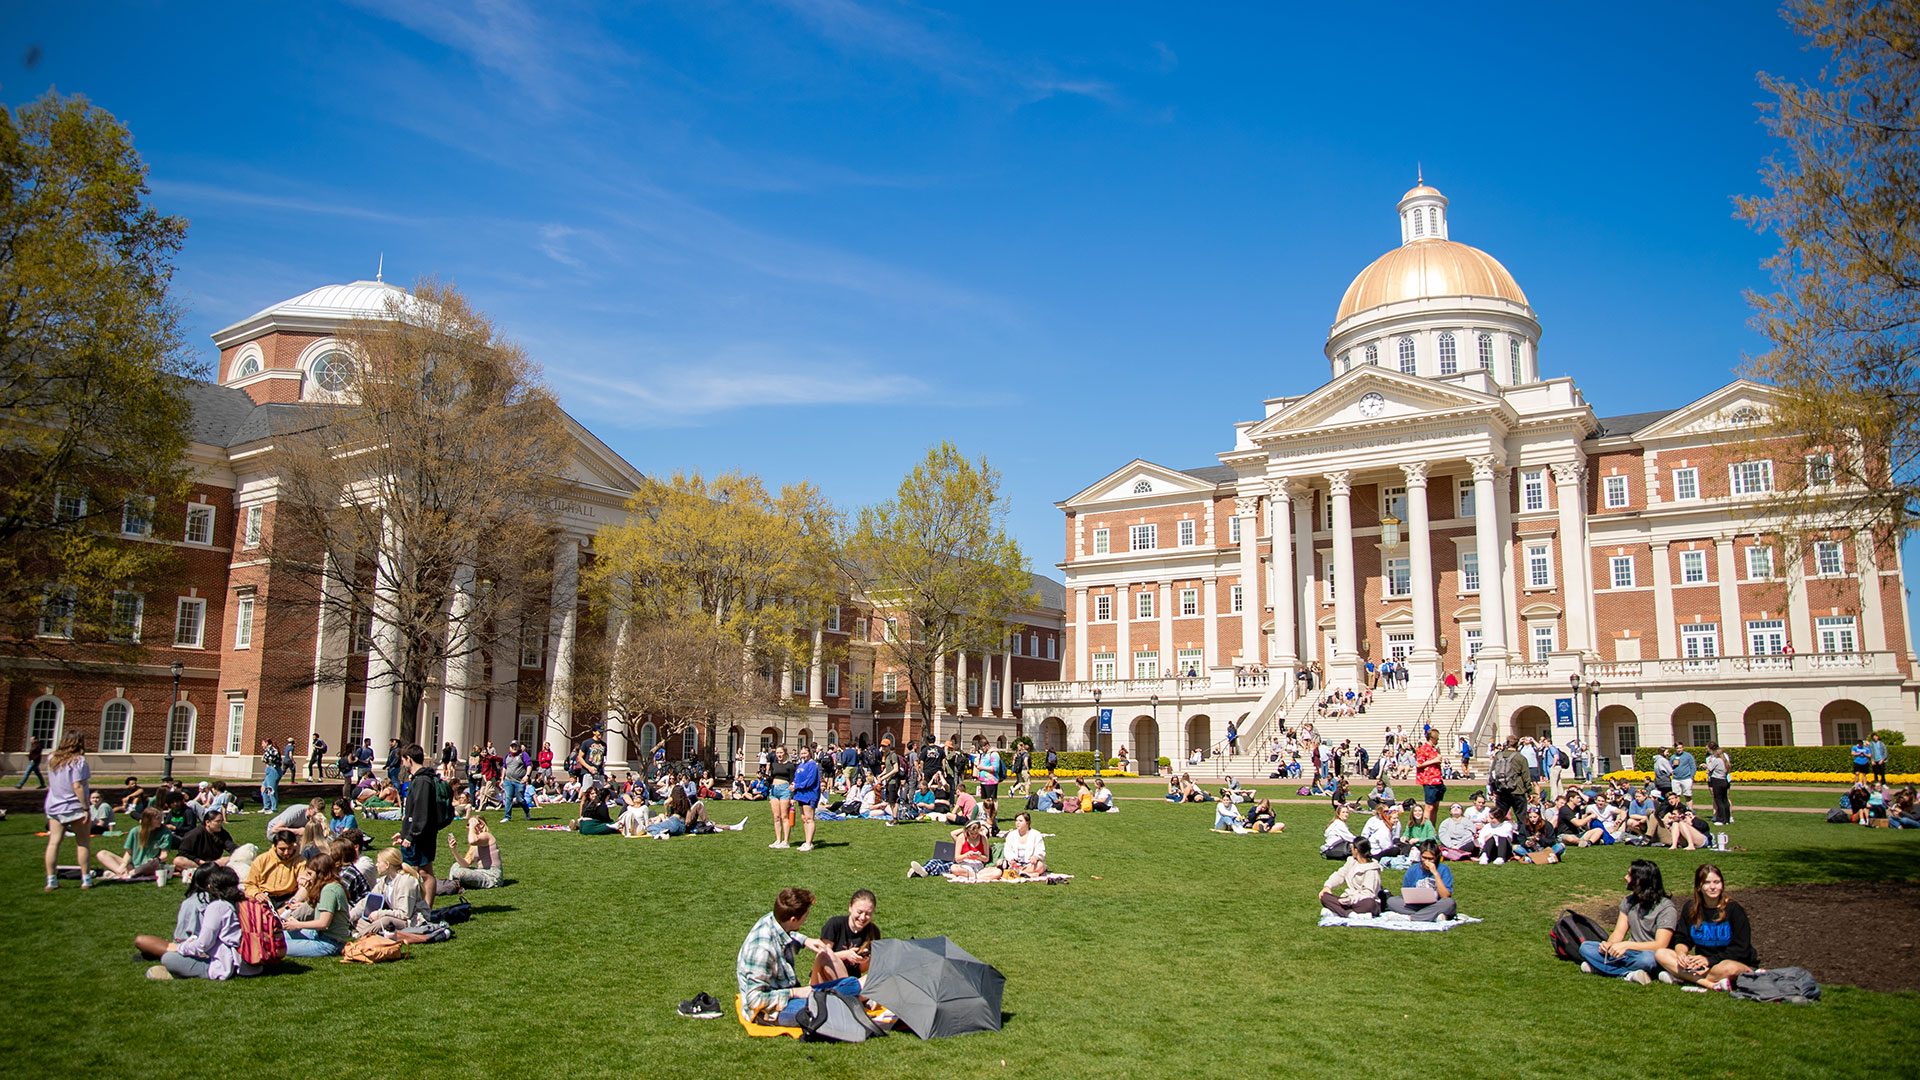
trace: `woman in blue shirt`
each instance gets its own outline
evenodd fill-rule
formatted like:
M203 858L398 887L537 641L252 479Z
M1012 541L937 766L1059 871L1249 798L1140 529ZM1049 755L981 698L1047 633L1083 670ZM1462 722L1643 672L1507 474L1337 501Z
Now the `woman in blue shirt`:
M1401 896L1389 897L1385 905L1388 912L1400 914L1417 921L1440 921L1452 918L1456 912L1456 903L1453 897L1453 880L1451 869L1441 861L1437 842L1426 839L1418 844L1419 861L1406 872L1402 882L1402 892L1417 886L1430 886L1437 892L1438 898L1430 903L1410 904Z
M798 850L809 851L813 849L813 839L816 825L815 816L821 789L821 774L819 763L814 760L812 748L803 744L798 751L799 760L794 767L791 789L792 800L800 815L803 832L803 841Z
M1857 739L1851 750L1855 784L1866 783L1870 771L1871 749L1865 739Z

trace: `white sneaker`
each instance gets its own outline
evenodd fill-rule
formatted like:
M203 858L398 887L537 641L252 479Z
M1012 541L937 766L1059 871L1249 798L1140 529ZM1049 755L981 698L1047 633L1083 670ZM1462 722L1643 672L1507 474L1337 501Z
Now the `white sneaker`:
M923 877L929 876L928 873L922 863L917 861L911 861L909 867L908 878Z
M1640 985L1650 985L1653 981L1650 975L1644 970L1636 970L1622 977L1627 981Z
M802 851L809 851L813 850L813 844L809 842L803 842L803 844L798 847L797 850Z
M778 849L783 846L782 842L776 840L768 845L769 849Z
M1502 865L1507 861L1503 858L1497 858L1492 860L1491 865L1496 866Z
M1490 861L1488 856L1485 854L1479 855L1478 862L1482 865L1488 865Z
M1672 974L1663 968L1658 972L1657 977L1658 981L1664 984L1673 985L1677 983L1677 981Z
M1593 974L1594 970L1590 963L1583 960L1580 965L1581 972L1587 974Z

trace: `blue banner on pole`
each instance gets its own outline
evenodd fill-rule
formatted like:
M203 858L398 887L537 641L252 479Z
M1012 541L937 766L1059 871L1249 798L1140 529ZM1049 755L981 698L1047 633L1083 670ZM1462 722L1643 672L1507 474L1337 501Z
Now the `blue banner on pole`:
M1109 708L1104 708L1099 711L1099 734L1112 734L1112 720L1113 710Z
M1574 702L1572 698L1556 698L1556 728L1575 728L1574 709Z

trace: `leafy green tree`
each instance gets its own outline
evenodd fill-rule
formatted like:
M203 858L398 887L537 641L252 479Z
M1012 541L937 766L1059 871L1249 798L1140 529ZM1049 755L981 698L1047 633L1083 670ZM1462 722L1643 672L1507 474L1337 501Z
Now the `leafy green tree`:
M888 627L875 647L885 665L906 676L925 736L933 737L933 718L941 703L935 676L943 671L948 658L961 651L988 653L1000 651L1013 613L1036 602L1027 559L1006 531L1007 500L1000 493L1001 475L983 458L969 461L951 442L936 446L904 477L893 499L861 510L843 543L843 558L850 577Z
M1789 444L1798 454L1776 480L1780 493L1772 508L1791 524L1787 541L1872 528L1881 552L1890 553L1920 507L1920 229L1920 0L1790 0L1783 15L1826 59L1819 85L1803 85L1762 73L1759 80L1775 99L1762 106L1766 126L1782 141L1782 152L1761 170L1769 195L1738 199L1738 216L1780 238L1780 252L1768 261L1777 289L1750 297L1772 348L1750 364L1753 374L1783 390L1755 437Z
M173 259L186 233L186 220L161 214L147 204L146 170L124 125L83 99L50 94L13 112L0 108L0 441L0 616L10 648L47 651L47 641L132 640L116 619L115 590L144 592L173 565L169 546L121 539L122 531L176 532L187 479L183 464L191 419L181 380L196 373L180 349L179 313L167 294Z

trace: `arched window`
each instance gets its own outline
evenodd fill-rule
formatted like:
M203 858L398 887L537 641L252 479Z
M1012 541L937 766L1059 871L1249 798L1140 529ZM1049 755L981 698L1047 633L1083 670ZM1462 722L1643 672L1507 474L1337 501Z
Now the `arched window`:
M1421 237L1425 235L1425 221L1424 216L1417 207L1413 216L1413 235L1416 237Z
M637 737L640 760L651 760L654 746L658 738L657 727L651 721L642 723Z
M690 726L683 731L682 750L681 758L690 761L698 757L698 747L697 730Z
M1428 207L1429 223L1429 230L1433 236L1437 237L1441 235L1440 220L1439 211L1437 207Z
M343 391L351 384L355 373L353 361L342 351L330 350L317 358L312 365L312 376L318 386L327 392L336 393Z
M171 710L168 728L168 749L174 753L191 753L193 749L194 736L197 723L197 708L189 702L179 702Z
M1370 365L1378 365L1378 345L1370 344L1365 347L1365 362Z
M1479 368L1491 371L1493 360L1493 336L1489 333L1483 332L1478 335L1478 352Z
M1399 339L1398 348L1399 370L1406 374L1416 374L1416 355L1414 342L1411 337L1403 337Z
M1351 353L1349 351L1341 353L1341 369L1343 373L1351 370Z
M98 749L104 753L126 753L130 740L131 704L122 698L107 703L103 709Z
M839 745L837 727L830 724L827 733L827 747L835 747Z
M1510 341L1510 355L1511 379L1514 386L1523 383L1522 358L1522 346L1519 337L1512 337Z
M1443 331L1439 336L1438 342L1439 352L1439 371L1441 375L1451 375L1457 373L1457 357L1455 339L1453 333L1449 331Z
M38 699L31 704L29 733L30 739L38 740L44 748L51 749L57 745L64 714L64 703L56 697L46 696Z
M231 378L239 379L258 374L260 370L260 361L256 356L248 355L238 364Z

